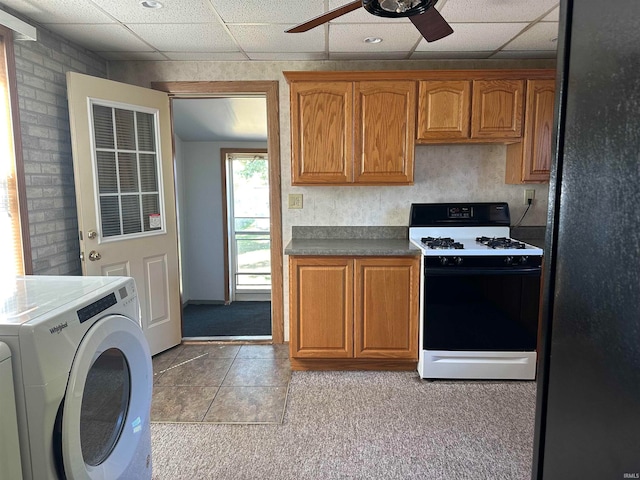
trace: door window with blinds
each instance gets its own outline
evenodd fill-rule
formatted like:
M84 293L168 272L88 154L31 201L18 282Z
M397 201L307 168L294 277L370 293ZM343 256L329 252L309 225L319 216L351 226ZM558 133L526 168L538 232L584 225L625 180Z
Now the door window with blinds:
M162 205L162 186L158 163L160 158L156 112L142 110L138 107L98 103L94 101L91 108L93 135L93 146L98 213L102 240L116 240L123 237L141 236L164 232Z

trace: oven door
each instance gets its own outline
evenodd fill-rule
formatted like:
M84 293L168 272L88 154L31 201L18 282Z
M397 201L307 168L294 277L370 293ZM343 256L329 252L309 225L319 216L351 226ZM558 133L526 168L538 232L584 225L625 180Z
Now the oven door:
M424 311L423 322L423 349L438 351L480 351L514 352L536 351L537 342L538 318L541 270L539 266L476 267L425 267L423 290Z

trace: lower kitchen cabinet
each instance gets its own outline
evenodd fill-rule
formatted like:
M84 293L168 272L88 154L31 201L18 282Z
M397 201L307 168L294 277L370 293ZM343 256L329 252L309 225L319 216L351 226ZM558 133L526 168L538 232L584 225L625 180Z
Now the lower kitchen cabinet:
M358 257L290 256L290 353L292 369L414 369L416 364L418 349L418 314L419 257Z

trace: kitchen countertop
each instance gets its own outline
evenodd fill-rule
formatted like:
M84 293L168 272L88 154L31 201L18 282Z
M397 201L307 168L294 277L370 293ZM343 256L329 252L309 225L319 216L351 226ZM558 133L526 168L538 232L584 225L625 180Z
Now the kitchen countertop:
M292 229L292 239L286 247L284 253L287 255L350 256L420 256L420 250L409 242L407 227L309 227L294 227Z
M544 248L545 246L546 226L525 226L523 227L512 227L510 233L511 238L533 245L540 248Z

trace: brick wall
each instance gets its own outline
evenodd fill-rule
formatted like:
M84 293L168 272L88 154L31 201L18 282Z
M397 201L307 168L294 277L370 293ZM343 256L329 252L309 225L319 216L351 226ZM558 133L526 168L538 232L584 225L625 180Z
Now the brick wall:
M26 21L38 27L38 42L14 41L15 56L27 199L34 274L65 275L80 275L81 270L72 157L66 90L66 71L74 71L107 78L107 62L97 55L23 18Z

